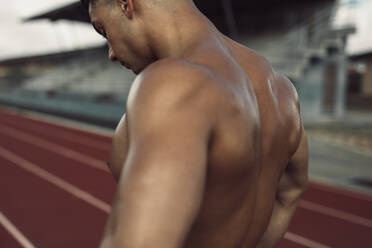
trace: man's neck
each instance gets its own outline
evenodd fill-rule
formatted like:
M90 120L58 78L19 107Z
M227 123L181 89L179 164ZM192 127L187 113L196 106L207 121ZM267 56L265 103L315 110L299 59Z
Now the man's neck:
M157 59L172 58L181 58L192 52L196 48L211 41L215 41L221 39L222 35L206 17L195 8L189 6L185 8L175 9L175 12L164 14L163 13L158 15L154 14L153 18L156 18L157 26L151 27L148 33L152 49Z

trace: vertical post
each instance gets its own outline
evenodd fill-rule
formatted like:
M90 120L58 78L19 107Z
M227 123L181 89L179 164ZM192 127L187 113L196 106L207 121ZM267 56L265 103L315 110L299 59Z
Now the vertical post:
M342 44L337 55L337 78L335 104L335 115L338 117L343 117L345 113L346 99L346 95L347 73L347 58L345 50L346 42L346 37L342 37Z
M238 33L234 14L230 0L221 0L224 11L225 16L228 28L229 33L233 38L237 37Z

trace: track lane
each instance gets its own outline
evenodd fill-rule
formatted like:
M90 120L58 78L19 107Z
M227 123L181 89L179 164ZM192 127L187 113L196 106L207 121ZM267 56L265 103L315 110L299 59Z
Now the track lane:
M65 191L82 200L97 208L106 213L110 212L110 206L107 204L102 202L98 199L94 199L94 197L89 195L85 192L66 182L62 179L55 176L42 169L38 166L30 163L17 155L0 147L0 157L8 161L29 172L30 172L53 185L58 187L62 190ZM286 236L293 236L288 238L292 241L307 245L307 247L316 248L328 248L328 247L313 241L288 232ZM26 248L34 248L29 246Z
M94 199L90 196L85 192L84 192L60 178L47 172L36 165L34 165L13 153L6 150L0 147L0 157L1 157L23 169L34 174L42 179L47 181L52 184L82 200L99 209L104 212L109 213L109 205L104 203L99 203L100 199ZM289 235L298 237L295 239L291 239L291 241L295 241L300 243L300 244L304 243L304 239L306 244L310 243L312 248L326 248L324 245L320 245L316 242L298 236L298 235L291 234ZM102 207L100 206L105 205Z
M312 188L331 193L344 196L349 197L353 199L358 199L363 201L372 202L372 191L368 192L370 193L365 192L361 192L357 190L341 185L336 185L318 181L319 180L311 180L308 185Z
M44 248L87 247L97 247L99 241L102 235L104 225L108 214L100 210L45 181L25 170L20 168L15 164L0 157L1 166L3 171L0 175L0 180L1 184L0 191L0 208L4 214L10 218L15 226L20 229L25 236L29 238L36 247Z
M289 232L287 232L284 237L285 240L288 240L299 245L311 248L330 248L330 247L315 241L311 240L308 239L296 234Z
M305 246L292 241L287 239L282 239L278 246L276 247L279 248L308 248L308 246Z
M366 211L370 208L369 201L364 201L363 199L364 197L353 199L352 193L348 192L349 196L337 193L337 189L333 192L326 189L322 190L321 187L310 185L308 192L304 194L304 199L309 200L313 202L317 202L336 209L343 208L342 210L346 211L350 211L350 213L358 213L362 212L364 217L369 218L370 211ZM309 219L311 220L311 218L303 218L304 214L300 213L301 214L296 214L295 220L302 219L298 221L303 223L309 223ZM362 211L359 211L361 207L355 207L359 203L349 204L342 204L346 201L348 202L358 201L359 199L362 203ZM291 246L293 242L289 241L290 240L285 240L286 244L290 247L302 247L300 246ZM297 228L292 230L293 232L298 233ZM323 226L327 225L323 221ZM95 134L99 137L100 135ZM366 196L367 200L369 198ZM52 138L49 139L52 141ZM328 196L332 195L332 197ZM63 128L64 127L58 127Z
M67 146L62 146L53 142L53 143L47 140L42 139L34 135L32 135L22 131L18 131L18 130L11 127L7 127L6 125L0 124L0 134L8 137L39 148L46 150L52 153L66 157L95 168L107 172L109 172L107 167L103 159L100 160L89 155L86 155ZM107 158L109 156L105 152L104 156L102 153L101 159L103 157ZM95 151L89 150L93 153Z
M365 244L370 244L372 239L371 238L372 229L367 227L352 223L323 214L314 212L303 208L298 208L288 230L288 231L302 236L309 239L314 240L330 247L342 248L359 247L369 247Z
M34 164L36 164L45 170L64 179L70 183L86 191L100 199L102 199L108 203L112 202L114 191L115 193L116 183L112 175L104 171L96 169L69 158L50 152L47 150L39 148L27 143L23 143L22 141L13 139L0 133L1 146L6 149L16 154L26 160Z
M312 202L319 203L323 205L355 215L364 217L370 219L372 222L372 202L349 196L342 195L334 193L327 192L316 188L311 188L304 194L303 199Z
M109 213L111 209L110 205L85 191L82 190L74 185L59 177L41 168L37 165L30 162L7 150L0 146L0 156L8 161L29 172L43 180L44 180L61 189L84 201L97 208L107 213Z
M346 221L347 222L359 225L370 228L372 229L372 220L356 215L351 214L348 212L341 211L337 209L333 208L331 208L312 202L304 200L301 200L299 206L300 208L310 210L310 211L319 213Z
M94 132L82 128L74 124L61 123L57 121L51 120L41 117L35 115L30 113L24 112L26 113L20 113L0 107L0 121L5 123L12 119L17 121L21 123L25 126L31 125L41 129L41 130L45 129L49 129L53 131L58 131L63 130L71 134L88 138L93 139L99 142L111 143L112 134L106 134Z
M11 230L15 228L13 224L7 217L3 215L0 210L0 247L7 248L33 248L31 245L31 247L26 244L27 245L22 245L22 240L21 242L16 239L17 234L13 234L15 233ZM10 227L9 229L9 222L12 227L14 228ZM6 225L8 228L5 228Z
M29 133L35 134L41 137L46 138L51 138L57 141L61 140L63 141L67 141L73 144L78 144L86 146L90 148L96 149L108 152L110 148L110 140L104 141L100 141L95 137L88 137L82 133L80 134L74 133L61 127L57 129L46 125L42 126L38 123L34 121L30 121L29 119L5 116L0 114L0 123Z
M327 188L321 185L314 185L314 183L310 185L309 189L304 195L303 200L309 201L323 205L326 207L332 208L346 212L351 214L358 215L362 214L361 218L362 217L372 219L372 211L369 210L372 209L372 202L365 201L361 199L353 197L350 192L346 196L350 196L350 201L345 201L345 194L336 194L336 190L329 195L329 191L321 190L321 188ZM47 136L52 132L48 132L48 135L44 136L49 140L53 140L53 143L58 143L59 145L63 145L69 149L74 149L84 155L89 154L89 156L95 156L95 158L103 160L108 157L108 153L102 154L97 153L97 151L93 149L87 144L81 144L77 146L73 144L64 142L61 143L51 137ZM72 133L69 140L79 139L80 136L75 135L74 137ZM12 124L17 125L16 123L23 123L19 120L13 121ZM37 134L33 133L31 134L37 139L38 139ZM12 115L15 119L20 116ZM44 126L43 130L48 130ZM8 128L14 128L14 126ZM19 126L18 128L23 128ZM1 114L0 117L1 120Z
M3 123L5 122L0 121L0 128L3 129L3 132L7 132L6 129L12 130L12 132L19 133L19 136L29 136L33 139L38 140L44 140L44 142L52 141L56 145L62 146L89 156L96 159L101 159L108 156L111 147L111 143L105 142L92 143L89 138L87 141L85 138L75 134L71 135L64 134L64 136L54 135L60 131L53 131L46 129L48 128L34 130L36 129L24 128L23 129L22 124ZM98 146L98 143L102 145L98 147L92 147L91 143L95 145L93 146Z

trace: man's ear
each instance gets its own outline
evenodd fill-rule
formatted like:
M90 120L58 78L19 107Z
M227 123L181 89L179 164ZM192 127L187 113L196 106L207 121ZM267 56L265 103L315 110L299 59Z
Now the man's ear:
M120 8L125 15L130 19L132 19L134 11L133 0L117 0L119 4Z

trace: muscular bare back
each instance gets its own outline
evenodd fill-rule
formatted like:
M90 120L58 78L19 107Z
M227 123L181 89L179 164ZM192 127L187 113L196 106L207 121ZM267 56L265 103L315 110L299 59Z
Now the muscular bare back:
M118 187L100 248L124 247L184 248L227 248L274 247L284 235L307 181L307 161L308 157L306 137L301 122L297 93L289 80L275 72L268 62L256 53L222 35L216 28L197 8L192 0L119 0L115 1L81 0L88 10L94 28L107 39L110 59L119 62L138 75L131 88L127 103L127 111L118 126L113 139L112 151L109 162L110 168L118 183Z
M289 80L275 72L268 62L255 52L225 37L222 43L224 48L214 47L197 51L186 58L187 63L209 72L211 92L219 92L206 97L212 97L218 102L216 123L208 148L207 170L205 184L201 206L184 243L184 247L201 248L211 247L216 248L257 247L255 246L269 247L276 244L283 235L293 214L298 199L306 183L307 177L307 153L306 140L300 118L298 98L295 89ZM111 169L118 180L126 157L129 144L127 122L124 116L115 133L110 161ZM275 214L288 215L286 223L281 223L275 219ZM269 229L270 225L276 228L276 233Z

